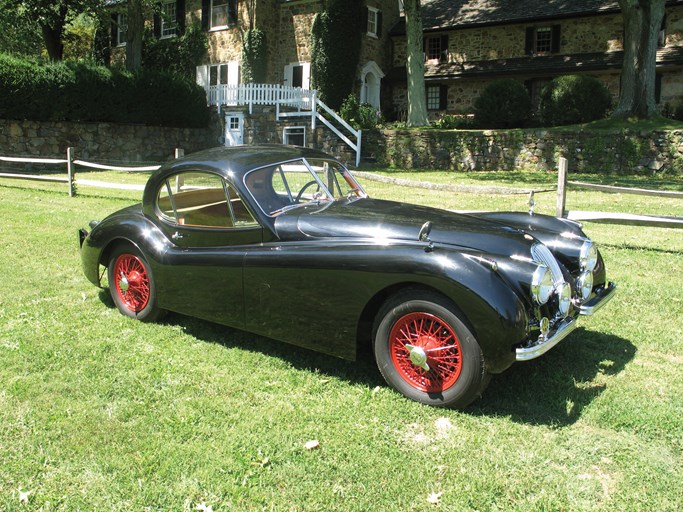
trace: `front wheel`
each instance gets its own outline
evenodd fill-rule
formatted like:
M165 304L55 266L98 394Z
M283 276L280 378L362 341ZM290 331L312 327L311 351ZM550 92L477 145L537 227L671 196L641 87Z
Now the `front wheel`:
M468 405L482 393L489 380L480 346L473 335L449 301L436 293L414 290L400 293L389 300L381 309L378 316L379 321L374 338L374 352L379 369L388 384L410 399L433 406L462 408Z
M157 307L155 286L151 270L147 261L138 249L129 246L122 246L113 251L109 261L108 270L109 289L113 300L120 312L125 315L143 321L152 322L161 317L164 311Z

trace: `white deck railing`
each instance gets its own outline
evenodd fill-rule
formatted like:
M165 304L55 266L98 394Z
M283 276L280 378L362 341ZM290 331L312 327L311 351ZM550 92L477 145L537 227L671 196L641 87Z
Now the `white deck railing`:
M208 105L215 106L220 110L223 106L239 106L248 105L250 115L253 105L271 105L276 107L276 120L291 117L311 117L311 129L315 129L318 119L356 153L356 166L360 164L361 142L361 131L353 128L336 113L317 98L317 91L274 84L250 84L232 85L222 84L206 87ZM281 107L292 108L296 111L283 111ZM327 115L322 115L319 110L323 110Z

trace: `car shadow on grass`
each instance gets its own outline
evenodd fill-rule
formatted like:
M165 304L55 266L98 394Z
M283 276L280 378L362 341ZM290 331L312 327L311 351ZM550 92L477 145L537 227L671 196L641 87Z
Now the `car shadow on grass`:
M482 398L469 407L468 412L482 416L497 415L509 416L513 421L528 424L538 424L556 426L566 426L575 423L581 416L583 410L606 390L608 377L619 374L636 355L636 347L628 340L612 335L579 328L571 336L545 355L532 361L517 363L505 372L494 376Z
M469 414L484 416L507 416L516 422L536 425L565 426L573 424L581 417L582 411L606 390L605 378L620 373L636 354L636 348L630 341L616 336L579 328L550 352L535 360L515 364L503 374L493 376L482 397L464 411ZM170 312L160 323L182 327L187 334L205 342L259 353L285 361L294 368L344 380L354 385L360 385L372 389L378 386L387 387L375 364L370 348L362 350L357 361L349 361L210 322ZM110 308L115 307L107 291L103 290L100 295L102 302Z

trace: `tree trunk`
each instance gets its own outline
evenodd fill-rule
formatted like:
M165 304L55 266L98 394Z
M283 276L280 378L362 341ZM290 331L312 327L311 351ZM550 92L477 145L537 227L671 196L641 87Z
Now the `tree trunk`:
M624 20L624 57L622 66L619 102L612 117L619 118L626 118L630 117L645 118L651 117L657 113L655 93L656 73L656 58L658 38L665 10L665 0L619 0Z
M136 71L140 69L142 64L142 47L144 23L142 0L128 0L127 17L126 50L126 68L130 71Z
M426 96L424 77L424 61L422 20L420 10L420 0L406 0L404 3L406 22L407 44L407 64L408 110L407 124L411 127L425 126L429 124L427 113Z
M63 57L63 44L61 38L63 30L63 26L53 27L41 24L42 33L48 56L51 61L61 61Z

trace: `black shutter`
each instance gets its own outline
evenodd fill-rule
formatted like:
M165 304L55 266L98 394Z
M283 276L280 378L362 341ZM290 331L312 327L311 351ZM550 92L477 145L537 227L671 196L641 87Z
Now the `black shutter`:
M111 46L114 47L118 45L118 25L117 23L118 19L118 15L116 14L111 14Z
M208 31L210 27L209 28L210 20L210 0L202 0L201 21L202 28L204 31Z
M661 73L657 73L655 77L655 101L657 105L661 102L662 84L662 75Z
M153 16L153 33L155 38L158 39L161 37L161 30L162 22L160 14L156 11Z
M382 36L382 13L380 10L377 14L377 30L376 34L378 38Z
M439 88L439 109L442 110L447 110L448 92L448 86L446 85L440 85Z
M186 16L185 5L185 0L176 0L176 15L177 31L178 35L182 35L185 31L186 22L185 21Z
M423 59L426 61L428 58L427 51L428 43L428 39L429 38L425 37L423 39Z
M554 25L552 28L552 32L551 53L560 53L560 25Z
M535 27L526 27L525 48L525 54L530 55L534 52Z
M449 39L448 35L443 35L441 36L440 47L441 51L440 56L440 62L448 62L448 51Z
M238 11L237 0L229 0L228 5L228 26L231 27L236 26L238 22Z

